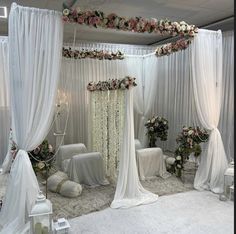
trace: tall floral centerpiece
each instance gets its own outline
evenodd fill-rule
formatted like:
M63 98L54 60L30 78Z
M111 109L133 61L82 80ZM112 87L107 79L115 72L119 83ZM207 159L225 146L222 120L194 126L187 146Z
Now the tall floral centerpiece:
M149 140L149 147L156 147L156 141L159 137L161 141L165 141L167 140L168 130L168 122L165 118L158 116L154 116L150 119L148 119L148 120L145 124L146 129L147 127L147 133Z
M200 144L204 142L207 142L209 138L209 134L206 129L202 129L199 127L189 127L183 126L182 131L178 136L176 140L177 144L178 142L178 146L175 152L175 158L176 160L174 165L174 169L178 177L181 177L182 173L183 168L184 170L184 165L189 158L190 154L192 154L193 153L195 157L197 157L201 154L202 150Z

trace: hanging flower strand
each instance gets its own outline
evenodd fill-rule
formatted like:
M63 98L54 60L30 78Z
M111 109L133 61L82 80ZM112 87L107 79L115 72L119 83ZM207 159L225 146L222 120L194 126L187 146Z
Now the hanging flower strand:
M70 48L64 48L63 46L62 55L62 56L68 58L81 59L90 58L102 60L104 59L107 60L120 60L124 59L124 54L119 51L115 52L117 53L102 51L104 50L92 50L92 51L81 49L83 50L73 50L69 47Z

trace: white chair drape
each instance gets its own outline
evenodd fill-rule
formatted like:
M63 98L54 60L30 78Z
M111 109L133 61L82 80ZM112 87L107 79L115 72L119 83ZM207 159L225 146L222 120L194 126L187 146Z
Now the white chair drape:
M119 161L119 170L117 183L116 188L115 196L110 208L127 208L143 204L146 204L154 202L158 199L158 195L152 193L144 189L141 184L139 180L138 172L136 162L135 150L134 135L133 105L133 90L131 89L126 91L125 98L125 112L124 129L123 138L121 146L120 156Z
M13 163L11 169L7 187L0 215L0 225L4 227L1 233L14 234L18 232L28 219L28 215L35 201L39 188L37 180L27 153L26 151L32 150L36 147L43 141L47 134L51 123L54 111L54 104L59 77L61 57L63 28L61 17L61 13L53 11L18 6L14 2L11 7L9 18L9 67L11 106L12 127L13 139L18 146L19 150Z
M7 145L8 147L8 139L10 127L10 119L9 100L9 91L8 86L9 88L8 80L9 82L8 67L8 38L6 37L0 37L0 165L2 164L8 150Z
M198 116L202 126L211 131L207 149L201 156L201 160L194 181L194 187L197 189L209 189L216 193L223 192L224 176L225 169L227 168L227 160L220 132L217 127L219 122L221 108L222 94L222 35L220 30L216 32L202 29L199 32L191 46L191 66L193 86L193 92Z

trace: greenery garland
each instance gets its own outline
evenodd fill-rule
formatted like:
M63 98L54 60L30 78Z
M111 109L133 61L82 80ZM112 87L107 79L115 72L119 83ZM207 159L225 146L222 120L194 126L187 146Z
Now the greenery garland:
M172 171L175 172L178 177L181 177L182 173L182 171L184 168L184 164L189 158L190 154L194 153L194 156L197 157L201 154L202 150L201 149L200 143L207 142L209 138L209 134L206 129L202 129L199 127L189 127L183 126L182 132L177 136L176 142L178 143L178 147L175 151L175 162L173 166Z
M62 54L63 57L77 59L81 59L90 58L102 60L123 60L124 58L124 54L119 51L115 52L117 53L102 51L104 50L93 50L91 51L83 49L81 50L72 50L70 47L68 48L63 47Z

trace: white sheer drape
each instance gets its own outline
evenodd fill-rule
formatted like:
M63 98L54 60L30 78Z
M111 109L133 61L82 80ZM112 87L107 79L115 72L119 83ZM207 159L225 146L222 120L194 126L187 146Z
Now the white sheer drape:
M67 93L71 93L71 107L65 139L65 143L71 143L82 142L87 144L88 120L88 98L86 88L87 82L92 81L104 80L111 78L123 77L129 75L137 78L137 82L138 86L134 89L134 125L135 137L147 144L146 131L144 125L145 119L153 115L159 115L167 118L169 122L168 140L164 142L158 140L156 144L164 150L170 150L174 151L176 146L176 135L180 132L183 125L193 125L200 124L196 115L196 109L193 97L193 89L190 77L190 49L158 58L154 55L143 57L139 55L154 52L154 47L146 47L108 44L102 43L79 43L76 48L98 49L102 49L110 51L116 51L119 49L130 56L127 55L124 60L102 61L91 59L76 60L63 58L61 76L61 81L71 81L70 87ZM225 51L224 61L225 67L224 73L228 73L227 77L230 78L225 84L224 99L223 104L225 108L232 105L233 89L232 69L233 69L232 63L226 61L227 57L234 53L227 45L228 50ZM234 113L225 109L222 120L219 127L221 129L228 129L228 126L232 126L233 122L232 117ZM227 130L224 130L222 137L225 144L226 149L229 148L231 153L233 148L233 138L227 136ZM53 142L55 138L52 136L50 142ZM149 109L150 103L153 103L150 111ZM225 46L229 43L225 41ZM146 116L143 115L146 110Z
M174 151L176 147L176 140L177 136L182 129L183 125L190 126L197 124L197 119L195 118L196 112L193 97L193 90L190 78L190 64L189 60L190 56L190 50L186 48L186 50L166 56L157 58L153 57L156 61L155 65L157 68L151 70L151 66L148 62L151 58L147 58L145 86L145 100L152 99L148 102L153 102L151 109L145 118L150 118L154 115L158 115L167 119L169 127L167 141L163 141L157 140L157 146L162 148L164 150L169 150ZM148 86L154 86L154 96L149 95L149 90Z
M144 189L141 184L139 180L138 172L136 162L135 150L134 135L134 130L133 107L133 90L131 89L126 91L125 98L125 119L124 125L123 140L121 146L119 161L119 171L115 195L114 199L111 205L112 208L127 208L143 204L146 204L154 202L158 199L158 195L152 193Z
M141 103L143 98L142 88L143 86L143 70L142 57L136 57L130 56L122 60L110 60L82 59L78 60L66 58L62 59L60 83L58 88L68 94L70 94L70 104L71 104L67 128L65 138L65 144L82 142L88 147L88 108L89 102L88 93L86 88L88 83L91 81L108 80L108 79L123 78L128 75L136 78L136 82L138 85L134 91L135 131L138 135L138 130L139 120L142 115L142 108L139 112L139 103ZM55 144L55 138L53 135L54 128L48 136L50 143ZM150 51L145 48L136 51L135 47L130 46L130 51L134 53L138 51ZM108 47L98 47L92 46L92 48L104 49ZM89 48L84 45L84 46L75 48ZM111 46L115 52L119 47L114 48ZM64 85L69 81L69 85Z
M193 92L197 110L197 114L202 125L204 127L211 131L207 149L201 156L201 160L194 181L194 187L197 189L211 189L213 192L218 193L223 192L224 174L225 170L227 167L227 160L220 132L217 127L219 122L221 108L222 94L222 35L220 30L216 32L207 30L199 30L199 32L191 46L191 66L193 85Z
M223 68L222 91L222 103L220 119L219 124L219 130L220 130L225 149L228 160L231 161L234 159L234 31L228 31L223 33L222 32L223 46Z
M9 78L8 71L8 38L6 37L0 37L0 165L2 164L8 150L8 139L10 127L10 120L9 99L9 91L8 86L9 88L8 80L9 82L8 76Z
M39 188L37 180L27 153L26 151L32 150L40 144L46 136L52 120L54 109L54 104L59 76L61 57L63 27L60 13L53 11L24 7L19 6L13 3L11 9L9 17L9 68L12 124L13 139L20 148L13 163L11 169L5 196L3 202L3 206L0 215L0 225L4 226L2 233L10 234L17 233L28 219L28 215L38 193Z

